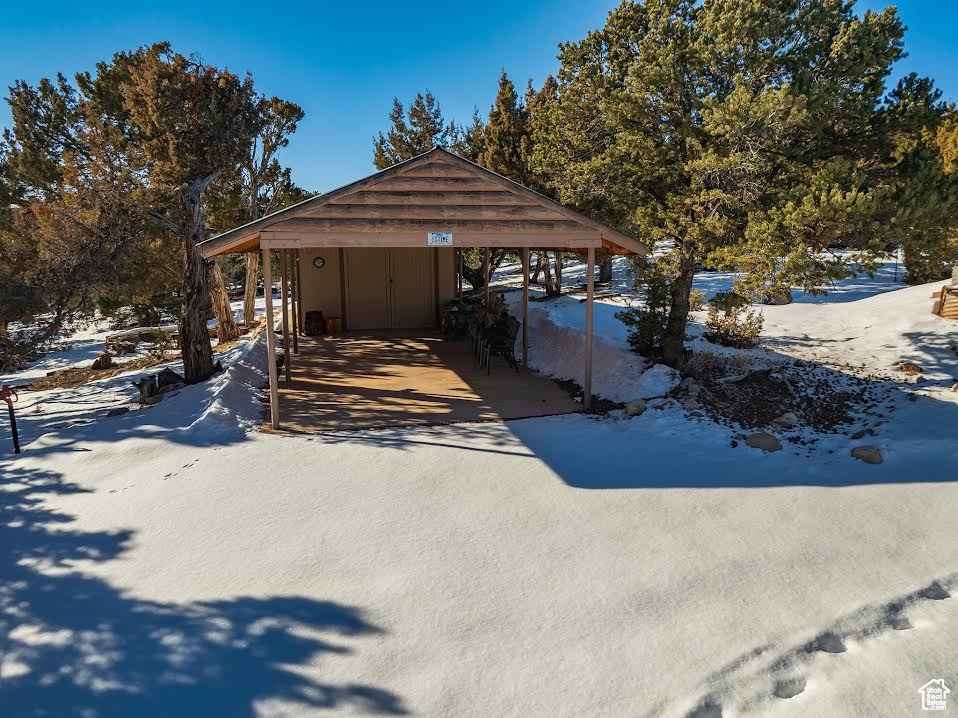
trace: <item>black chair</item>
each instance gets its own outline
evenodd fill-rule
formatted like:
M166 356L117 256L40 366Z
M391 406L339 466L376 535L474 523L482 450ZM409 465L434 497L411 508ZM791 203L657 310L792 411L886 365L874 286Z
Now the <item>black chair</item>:
M491 374L491 356L495 355L504 357L509 365L518 373L518 365L515 355L515 343L521 323L510 315L504 325L500 325L491 329L484 339L482 353L487 372Z

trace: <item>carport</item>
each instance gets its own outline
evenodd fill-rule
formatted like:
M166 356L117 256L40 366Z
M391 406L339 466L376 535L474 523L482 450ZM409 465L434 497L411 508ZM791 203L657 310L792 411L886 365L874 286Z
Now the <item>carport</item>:
M505 248L521 252L523 277L521 330L523 364L527 366L530 251L574 251L586 254L587 274L583 387L585 408L591 407L592 329L595 253L647 254L645 244L571 210L538 193L439 147L331 192L307 200L217 236L200 244L205 258L236 252L262 251L265 286L273 286L270 252L277 249L280 257L285 378L282 403L276 362L268 360L271 427L279 428L284 411L298 417L297 428L305 428L309 416L324 429L340 421L346 428L357 425L356 414L376 415L375 392L380 391L380 412L388 418L391 403L407 401L405 416L416 416L414 395L389 395L390 386L366 381L377 355L382 375L404 375L416 397L438 394L448 421L543 414L532 410L543 401L519 405L508 395L529 391L529 373L512 374L513 391L487 384L483 391L467 381L474 396L464 404L449 401L457 389L448 372L405 372L403 366L440 364L464 381L465 367L454 348L436 345L441 306L462 291L461 250L469 248ZM338 338L308 338L298 336L307 312L314 311L339 318L345 334ZM363 412L307 410L312 397L317 402L369 404ZM426 354L409 351L388 338L425 342ZM274 326L273 293L266 291L267 326ZM341 377L340 388L351 386L360 393L336 390L329 377L335 373ZM269 357L275 356L276 333L267 331ZM554 414L571 409L556 399ZM550 408L555 396L540 384ZM489 291L487 260L486 298Z

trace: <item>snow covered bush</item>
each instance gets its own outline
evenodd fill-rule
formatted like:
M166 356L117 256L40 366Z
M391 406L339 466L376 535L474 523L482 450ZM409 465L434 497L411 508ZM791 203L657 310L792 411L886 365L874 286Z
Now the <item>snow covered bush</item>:
M709 341L734 348L751 348L757 345L763 325L763 318L760 312L748 306L747 299L732 292L718 293L709 304L705 336Z

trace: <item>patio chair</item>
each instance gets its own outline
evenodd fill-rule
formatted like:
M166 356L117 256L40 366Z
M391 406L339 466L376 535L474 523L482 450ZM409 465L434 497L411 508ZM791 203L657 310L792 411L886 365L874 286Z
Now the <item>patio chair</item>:
M491 373L491 356L495 355L504 357L509 365L518 373L518 365L515 355L515 342L521 325L518 320L510 316L503 327L496 327L485 337L482 348L482 356L488 374Z

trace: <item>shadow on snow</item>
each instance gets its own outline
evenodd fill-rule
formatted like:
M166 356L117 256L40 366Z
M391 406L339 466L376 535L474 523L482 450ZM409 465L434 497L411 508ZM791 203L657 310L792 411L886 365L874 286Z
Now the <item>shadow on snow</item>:
M789 433L780 434L785 450L769 454L745 447L740 438L737 449L730 446L733 438L763 427L737 429L679 415L677 408L661 411L650 409L633 420L579 414L511 421L321 434L314 438L318 443L361 445L402 451L429 446L476 453L506 456L517 459L517 480L521 479L522 460L543 461L560 480L573 487L589 489L728 488L807 486L832 487L958 480L958 455L954 450L954 427L958 425L958 403L913 393L921 388L950 385L955 356L948 336L915 332L905 335L910 345L907 355L925 366L928 381L919 384L872 377L867 385L876 407L856 413L854 424L836 427L833 434L822 434L811 452L788 441ZM868 444L879 445L886 457L882 465L868 465L850 457L851 447ZM806 360L801 361L819 376L840 386L850 378L839 369ZM774 353L774 348L802 344L802 338L764 342L768 362L793 363L796 358ZM873 427L877 435L853 441L849 435L862 427Z
M323 682L304 675L300 668L322 661L323 655L352 653L358 640L385 632L355 607L294 596L252 597L179 604L138 599L81 570L84 564L101 564L120 558L133 539L131 531L83 531L71 527L73 517L44 506L46 497L85 492L52 472L23 470L6 466L0 494L0 700L3 716L253 716L259 703L276 700L280 705L332 709L346 706L365 713L402 714L406 712L399 696L365 684Z

